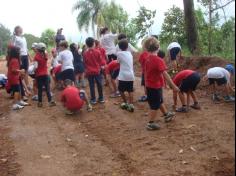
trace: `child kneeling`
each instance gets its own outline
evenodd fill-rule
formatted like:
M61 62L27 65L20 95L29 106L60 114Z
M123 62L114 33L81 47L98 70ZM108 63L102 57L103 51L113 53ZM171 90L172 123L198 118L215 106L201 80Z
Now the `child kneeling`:
M73 86L73 82L71 80L67 79L64 83L66 88L65 88L63 92L62 91L61 101L66 109L66 115L72 115L78 111L83 107L84 103L85 101L87 105L87 107L88 112L92 112L92 107L89 102L85 91L84 90L80 90Z

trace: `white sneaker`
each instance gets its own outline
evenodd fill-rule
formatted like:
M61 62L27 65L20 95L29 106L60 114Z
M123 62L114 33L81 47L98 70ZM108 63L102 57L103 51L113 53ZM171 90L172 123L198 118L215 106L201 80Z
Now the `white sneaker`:
M14 104L12 108L14 110L19 110L24 108L24 106L20 106L19 104Z
M29 104L21 100L18 104L18 105L23 106L28 106Z

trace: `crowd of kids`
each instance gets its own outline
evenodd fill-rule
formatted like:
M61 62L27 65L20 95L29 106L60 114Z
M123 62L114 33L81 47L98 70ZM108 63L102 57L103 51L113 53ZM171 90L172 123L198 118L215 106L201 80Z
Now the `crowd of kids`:
M28 54L27 43L23 35L23 31L21 27L17 26L14 31L14 37L8 47L7 62L8 71L7 76L8 80L5 86L8 92L14 99L13 110L18 110L23 108L28 105L27 100L30 94L33 101L38 101L38 107L43 107L43 92L46 92L49 106L56 106L52 92L56 88L62 91L60 99L65 109L66 114L71 115L82 109L83 105L86 104L88 113L92 111L94 106L98 103L105 104L104 85L108 85L110 92L110 98L122 97L121 108L130 112L135 112L134 97L134 84L135 80L134 65L134 54L138 52L129 42L125 34L112 34L107 27L101 30L101 37L99 41L91 37L86 39L82 52L79 50L79 46L74 43L69 45L62 33L62 28L58 30L57 36L55 38L56 47L51 50L49 54L47 52L47 46L43 43L33 43L32 48L34 52L32 59ZM139 60L142 70L142 77L141 84L144 88L144 95L139 98L139 102L148 102L150 109L148 115L148 119L146 128L149 130L157 130L161 128L156 121L158 109L162 112L166 124L174 118L176 112L187 113L192 108L198 110L202 109L195 91L201 80L200 74L193 70L178 70L178 61L181 56L181 46L176 42L171 43L167 49L167 58L164 51L160 49L160 44L157 36L150 36L143 41L143 51L139 56ZM228 102L236 101L232 95L235 91L231 84L231 80L235 73L234 65L229 64L224 68L218 67L210 68L203 79L203 81L208 81L212 88L213 100L219 102L221 98L217 92L217 86L225 86L225 95L224 100ZM173 90L173 112L168 111L164 103L164 96L163 91L167 86ZM170 62L175 74L172 78L168 73L167 62ZM86 78L89 86L89 97L82 88L86 88ZM28 76L32 78L33 86L30 86ZM181 104L178 108L178 99L180 99ZM53 89L51 85L55 85Z

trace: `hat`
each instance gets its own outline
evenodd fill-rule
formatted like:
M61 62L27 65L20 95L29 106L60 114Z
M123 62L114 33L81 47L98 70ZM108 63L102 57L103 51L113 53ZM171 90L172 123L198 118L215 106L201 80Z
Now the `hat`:
M231 64L227 64L225 67L225 69L231 73L231 74L235 74L235 69L233 65Z
M38 43L33 43L31 47L32 48L34 49L37 48Z
M46 45L43 43L38 43L36 47L36 49L43 50L41 49L46 49Z

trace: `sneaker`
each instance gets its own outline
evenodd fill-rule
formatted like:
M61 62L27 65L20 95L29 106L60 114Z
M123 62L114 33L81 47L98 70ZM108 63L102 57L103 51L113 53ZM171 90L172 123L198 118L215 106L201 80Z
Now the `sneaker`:
M22 101L26 101L24 102L28 101L28 99L25 95L22 99L24 100Z
M217 94L213 94L212 99L215 103L216 102L220 101L220 99L218 95Z
M128 109L129 105L127 103L123 103L120 105L121 109L126 110Z
M110 95L110 98L117 98L121 96L119 92L115 93L114 93Z
M130 112L134 112L134 105L133 104L129 104L127 110Z
M187 113L188 111L187 107L180 107L182 108L178 108L177 107L176 112L184 113Z
M43 106L42 102L38 102L38 106L39 108L43 107Z
M32 98L32 101L38 101L38 95L34 95Z
M148 123L146 127L148 131L149 130L151 131L158 130L160 129L160 126L156 123Z
M21 102L20 100L17 104L21 106L28 106L29 104L21 100Z
M14 104L12 108L12 110L19 110L24 108L24 106L20 106L19 104Z
M167 123L171 121L172 121L173 117L174 119L175 113L171 112L168 112L164 117L165 122Z
M200 103L194 103L194 104L190 106L192 108L198 110L202 109L201 108L199 104Z
M225 98L224 96L224 101L227 102L235 102L235 97L230 96L226 96Z
M99 102L99 103L104 104L105 102L105 100L104 99L100 99Z
M93 110L92 105L90 103L87 107L87 111L90 112L94 111Z
M97 103L97 101L96 100L92 100L89 102L93 105L96 105Z
M74 115L75 113L74 112L69 110L65 110L65 114L68 115Z
M50 108L51 107L56 106L56 102L52 101L50 102L49 103Z
M143 96L139 98L139 102L146 102L147 100L147 96Z

